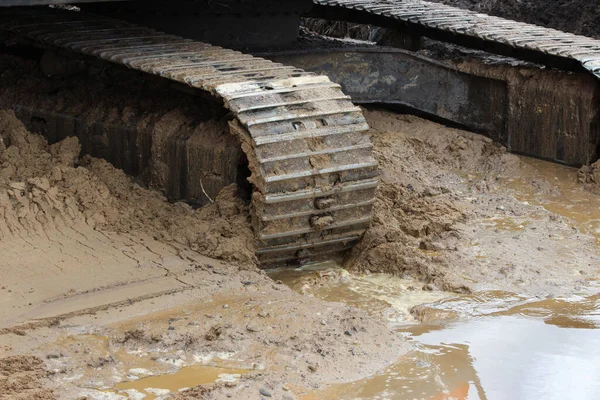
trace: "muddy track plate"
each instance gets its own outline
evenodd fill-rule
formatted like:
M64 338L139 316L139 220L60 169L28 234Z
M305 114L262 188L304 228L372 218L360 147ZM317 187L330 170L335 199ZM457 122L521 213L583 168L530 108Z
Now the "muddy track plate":
M413 27L423 29L430 33L434 33L436 39L460 44L502 54L561 67L570 70L583 68L600 79L600 40L525 23L517 22L445 5L418 0L314 0L315 4L340 10L349 10L355 13L365 21L369 21L369 17L375 18L379 21L385 21L389 26L399 25Z
M360 110L342 93L339 85L330 82L328 78L238 52L185 39L119 21L77 12L48 9L8 12L0 14L0 25L2 29L33 40L41 46L56 47L107 61L185 84L219 97L236 118L230 125L234 134L238 135L249 161L254 192L252 196L253 224L257 235L258 259L263 264L276 264L298 259L307 260L323 258L349 249L361 236L370 223L377 182L377 163L372 154L367 124Z

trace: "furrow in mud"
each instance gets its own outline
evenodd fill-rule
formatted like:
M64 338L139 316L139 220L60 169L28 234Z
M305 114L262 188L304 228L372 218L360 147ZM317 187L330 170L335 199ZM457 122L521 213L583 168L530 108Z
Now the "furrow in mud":
M252 207L255 213L253 225L257 234L259 260L265 263L279 263L297 259L313 259L347 250L360 237L370 222L376 187L377 163L372 155L369 137L365 132L368 127L360 110L328 78L230 50L165 34L119 21L77 12L46 9L32 12L3 15L2 29L33 40L40 46L62 49L126 66L133 69L185 84L220 98L236 117L230 124L232 133L237 135L247 156L252 175L249 179L253 184ZM278 198L275 203L267 199Z

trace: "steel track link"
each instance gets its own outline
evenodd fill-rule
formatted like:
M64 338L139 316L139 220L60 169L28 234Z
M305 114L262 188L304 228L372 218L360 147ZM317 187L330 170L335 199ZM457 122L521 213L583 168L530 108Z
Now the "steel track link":
M238 135L249 161L254 192L252 196L253 224L257 238L257 258L265 265L297 260L317 259L347 250L359 239L370 222L377 184L377 163L373 156L366 122L360 110L342 92L339 85L331 82L328 78L230 50L173 36L120 21L74 12L48 9L28 11L4 12L0 15L0 29L34 40L38 45L67 50L189 85L221 98L224 104L236 117L230 125L233 133Z
M418 0L313 0L316 5L351 10L360 14L376 16L401 25L410 25L446 33L446 39L438 35L436 38L452 42L457 38L471 38L480 40L485 43L500 45L527 52L536 52L562 62L561 65L578 64L598 78L600 78L600 40L524 23L504 19L446 5Z

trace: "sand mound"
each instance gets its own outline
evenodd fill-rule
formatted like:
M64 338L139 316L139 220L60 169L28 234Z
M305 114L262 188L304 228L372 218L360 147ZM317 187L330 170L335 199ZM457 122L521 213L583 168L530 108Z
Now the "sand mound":
M431 258L441 250L446 250L461 238L455 224L466 222L471 210L466 203L457 201L456 187L462 179L459 174L473 173L497 175L506 174L517 169L520 161L490 139L429 122L413 116L397 115L380 111L367 111L365 115L372 129L372 139L381 170L381 184L378 192L373 225L365 234L363 239L346 258L345 267L361 271L382 272L414 276L427 283L431 283L449 290L466 291L466 287L452 284L445 278L446 260L442 257Z
M254 254L251 230L248 221L247 207L237 195L235 186L227 187L218 195L214 204L195 210L183 203L169 203L160 193L143 188L122 172L103 160L86 157L79 161L80 146L76 138L69 138L50 146L43 137L29 133L11 111L1 111L0 116L0 132L2 139L0 146L0 208L4 223L0 224L0 242L15 236L25 237L40 232L51 232L64 225L69 226L84 224L97 230L130 233L142 232L162 242L176 242L210 257L235 262L241 265L254 264Z
M32 356L12 356L0 359L0 399L27 400L50 400L55 398L51 390L40 388L40 380L44 379L46 375L43 362L39 358Z

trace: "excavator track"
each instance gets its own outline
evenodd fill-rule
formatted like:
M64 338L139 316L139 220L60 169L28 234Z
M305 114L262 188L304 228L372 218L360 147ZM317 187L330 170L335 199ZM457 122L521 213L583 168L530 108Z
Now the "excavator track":
M323 14L334 19L351 19L357 22L370 23L400 28L410 33L422 34L433 38L495 53L512 56L568 70L579 71L585 70L600 79L600 41L587 37L529 24L518 22L445 5L418 0L314 0L315 4L321 6Z
M253 224L257 238L257 257L262 264L269 265L298 260L313 260L341 253L354 245L370 223L377 184L378 168L367 131L368 126L361 112L341 90L340 86L321 76L245 54L149 29L118 20L77 12L46 8L33 10L29 8L25 10L10 10L0 15L0 29L33 41L38 46L75 53L79 56L97 58L149 74L185 84L219 98L235 117L230 123L231 131L238 136L248 159L254 191L252 196Z

